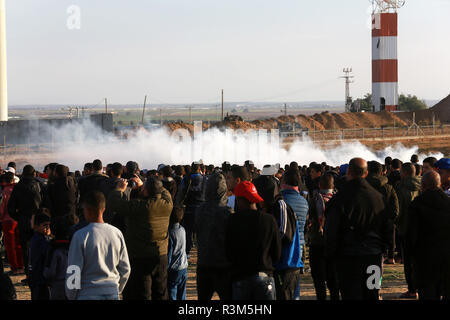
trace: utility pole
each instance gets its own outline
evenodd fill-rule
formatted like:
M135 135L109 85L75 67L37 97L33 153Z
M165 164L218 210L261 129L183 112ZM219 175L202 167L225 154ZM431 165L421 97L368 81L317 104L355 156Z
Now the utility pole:
M143 108L142 119L142 125L144 125L145 107L146 108L147 95L145 95Z
M162 110L160 107L160 125L162 128Z
M108 113L108 109L107 98L105 98L105 113Z
M222 88L222 100L221 98L222 104L221 102L222 108L222 115L221 119L223 122L224 118L224 91Z
M189 106L189 115L190 123L192 123L192 106Z
M344 78L346 80L345 83L346 87L345 88L345 112L350 112L352 100L350 96L350 84L355 82L350 80L351 79L355 77L350 75L352 72L352 68L344 68L343 71L345 75L340 77L340 78Z

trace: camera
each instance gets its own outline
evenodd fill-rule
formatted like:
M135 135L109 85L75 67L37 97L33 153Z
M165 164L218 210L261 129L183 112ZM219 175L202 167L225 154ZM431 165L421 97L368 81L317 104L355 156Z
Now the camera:
M130 179L127 180L128 184L128 187L132 188L131 189L135 188L137 184L136 183L134 180Z

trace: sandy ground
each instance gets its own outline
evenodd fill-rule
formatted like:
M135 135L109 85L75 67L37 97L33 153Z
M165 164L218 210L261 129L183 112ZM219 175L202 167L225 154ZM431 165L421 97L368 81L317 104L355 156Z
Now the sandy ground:
M406 283L404 277L402 264L397 264L393 265L384 265L384 270L382 287L380 293L383 300L399 300L400 295L407 290ZM194 247L189 263L187 289L187 300L197 300L196 281L196 269L197 253ZM314 287L310 273L306 272L301 279L301 300L316 300ZM20 282L25 276L12 276L11 278L16 288L18 300L30 300L31 298L30 291L28 287ZM307 261L305 268L308 272L309 266ZM219 300L218 296L214 295L213 300ZM8 266L4 270L9 271Z

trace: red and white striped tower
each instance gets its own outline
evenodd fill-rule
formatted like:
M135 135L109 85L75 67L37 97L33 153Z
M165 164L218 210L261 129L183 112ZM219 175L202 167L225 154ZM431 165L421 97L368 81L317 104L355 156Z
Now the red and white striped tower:
M398 104L398 63L397 48L398 20L397 9L404 5L404 1L388 0L373 1L374 7L372 18L372 102L376 111L386 110L391 111L397 110Z

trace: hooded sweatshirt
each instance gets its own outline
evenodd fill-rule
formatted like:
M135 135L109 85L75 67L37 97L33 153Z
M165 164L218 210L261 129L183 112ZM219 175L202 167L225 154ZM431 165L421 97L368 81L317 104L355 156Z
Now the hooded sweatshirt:
M408 222L408 213L409 207L411 203L420 193L421 184L418 176L411 177L403 178L399 183L396 189L397 194L399 202L399 213L397 221L397 226L398 234L403 237L406 235L407 228Z
M399 206L397 194L392 186L388 182L388 178L384 176L370 174L366 179L369 184L376 190L382 194L385 201L386 211L387 216L391 219L396 219L399 213Z
M225 179L223 175L219 173L215 173L208 178L206 189L206 202L201 205L198 210L195 219L195 227L197 232L198 250L198 266L212 268L226 268L231 265L227 258L225 252L225 238L226 228L229 218L233 211L227 204L227 187Z

